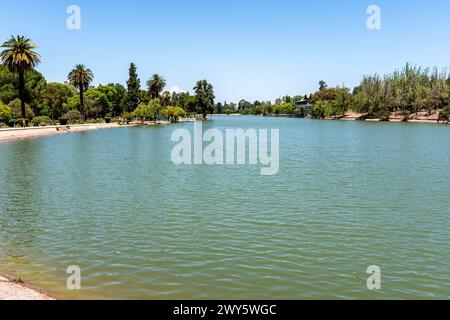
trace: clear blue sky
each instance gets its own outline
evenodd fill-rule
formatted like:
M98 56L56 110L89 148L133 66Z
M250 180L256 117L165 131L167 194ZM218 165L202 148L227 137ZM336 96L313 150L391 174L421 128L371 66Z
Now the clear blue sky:
M284 0L173 0L169 1L117 0L112 1L102 0L0 0L0 42L12 34L24 34L37 42L43 59L39 69L49 81L64 81L72 66L82 62L95 72L95 84L114 82L126 83L129 62L136 62L142 84L155 72L164 75L168 82L168 87L178 86L191 92L196 80L207 78L214 86L218 100L237 101L242 98L250 100L273 100L279 96L309 93L317 88L319 80L323 79L330 85L344 84L351 87L356 86L363 74L390 72L408 62L429 66L450 66L450 0L341 0L290 1ZM66 28L67 7L72 4L80 6L82 14L82 30L72 32ZM366 29L367 7L372 4L380 5L382 12L382 30L376 31Z

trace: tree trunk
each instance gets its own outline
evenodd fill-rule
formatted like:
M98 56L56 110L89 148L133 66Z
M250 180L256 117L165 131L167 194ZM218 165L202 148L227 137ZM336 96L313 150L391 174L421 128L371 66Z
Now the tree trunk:
M85 119L86 119L84 107L84 97L83 86L80 86L79 90L80 94L80 103L81 113Z
M22 125L24 127L26 127L26 111L25 92L25 86L24 71L19 71L19 94L21 102Z

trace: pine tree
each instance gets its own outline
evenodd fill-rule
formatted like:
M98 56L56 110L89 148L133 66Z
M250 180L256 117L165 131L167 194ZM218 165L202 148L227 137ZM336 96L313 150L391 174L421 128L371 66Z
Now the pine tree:
M140 79L138 78L136 65L132 62L129 69L129 79L127 82L127 110L128 112L132 112L137 108L139 104L140 88Z

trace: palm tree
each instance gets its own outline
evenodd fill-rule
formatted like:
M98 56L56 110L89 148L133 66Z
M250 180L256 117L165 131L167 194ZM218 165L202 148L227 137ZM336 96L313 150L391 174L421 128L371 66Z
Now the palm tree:
M69 73L68 78L69 81L74 87L78 88L80 96L80 101L81 111L84 112L84 101L83 97L85 90L87 90L94 77L93 72L85 66L81 64L79 64Z
M16 36L18 37L11 36L11 38L0 47L5 49L0 54L0 59L2 64L8 67L11 72L18 73L19 79L19 95L21 102L22 124L25 128L26 124L26 119L25 82L25 73L35 68L40 63L40 55L34 51L37 47L37 45L33 43L31 39L26 38L23 36Z
M158 74L154 74L147 83L149 91L150 94L152 99L156 99L159 98L161 93L164 89L166 85L166 81L163 77Z

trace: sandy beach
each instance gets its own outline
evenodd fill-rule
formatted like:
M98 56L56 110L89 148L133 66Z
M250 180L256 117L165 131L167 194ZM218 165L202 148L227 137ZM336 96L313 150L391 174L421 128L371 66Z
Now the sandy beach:
M121 125L113 123L109 124L90 124L78 125L56 126L37 127L19 128L14 128L0 129L0 143L2 142L25 139L29 139L52 135L65 134L69 133L90 131L95 130L102 129L117 128L126 127L126 125Z
M430 113L432 114L428 114L428 112L419 112L411 114L407 122L412 123L419 123L438 124L438 114L437 110ZM333 118L329 118L329 120L335 120L356 121L380 122L380 119L366 119L367 115L368 114L364 114L352 112L347 112L344 116ZM395 112L390 114L389 118L389 122L404 122L404 117L400 112Z
M56 300L49 296L34 289L28 288L21 284L12 282L11 280L1 275L0 276L0 300Z

